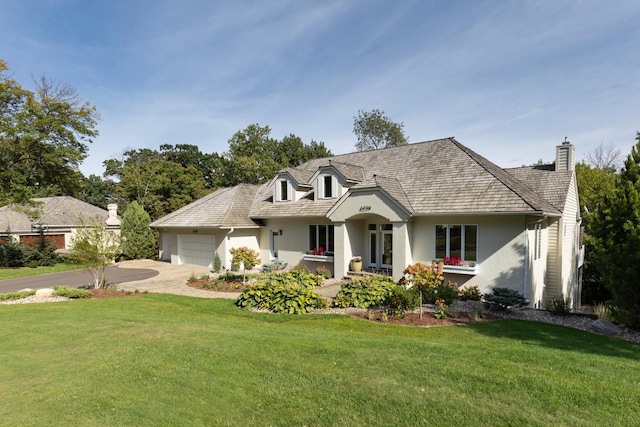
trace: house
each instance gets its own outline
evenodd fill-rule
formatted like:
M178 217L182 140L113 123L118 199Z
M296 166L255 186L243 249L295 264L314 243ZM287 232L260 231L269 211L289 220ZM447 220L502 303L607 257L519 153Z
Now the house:
M108 211L69 196L33 198L34 206L21 206L9 205L0 207L0 239L6 238L8 234L26 245L39 241L41 233L60 250L64 251L70 247L76 229L90 223L97 217L107 229L119 230L121 221L117 214L117 204L108 204Z
M259 186L243 185L219 190L151 224L160 231L160 258L171 262L211 266L216 251L228 269L231 262L229 247L247 246L260 252L263 262L278 260L293 265L303 264L313 269L322 266L329 268L337 278L348 275L351 257L361 256L365 267L375 272L389 273L398 280L408 264L446 259L445 278L461 285L477 285L485 293L496 287L510 287L522 293L538 308L548 300L562 296L577 308L580 300L580 273L584 252L579 239L581 222L574 165L576 148L567 141L556 148L556 163L552 165L503 169L451 138L384 149L311 160L297 167L283 169L266 184Z

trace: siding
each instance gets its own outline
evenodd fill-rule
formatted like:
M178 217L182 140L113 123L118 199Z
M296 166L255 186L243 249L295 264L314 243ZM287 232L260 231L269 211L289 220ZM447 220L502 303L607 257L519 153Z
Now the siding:
M560 296L561 292L561 281L560 264L558 256L559 252L558 243L559 228L561 227L562 221L556 221L548 225L548 241L547 264L545 296L543 303L545 303L552 299Z

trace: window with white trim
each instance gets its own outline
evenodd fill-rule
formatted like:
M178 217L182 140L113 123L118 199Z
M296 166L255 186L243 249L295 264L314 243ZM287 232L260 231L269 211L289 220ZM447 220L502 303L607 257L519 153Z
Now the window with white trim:
M452 258L459 258L464 261L472 261L477 262L478 225L456 225L444 224L442 225L436 225L436 241L435 254L437 259Z
M334 176L330 175L321 175L318 180L318 199L328 199L337 197L337 182Z
M334 254L334 225L321 224L319 225L309 225L309 250L318 252Z
M276 189L276 201L291 201L291 187L289 181L284 179L278 181Z

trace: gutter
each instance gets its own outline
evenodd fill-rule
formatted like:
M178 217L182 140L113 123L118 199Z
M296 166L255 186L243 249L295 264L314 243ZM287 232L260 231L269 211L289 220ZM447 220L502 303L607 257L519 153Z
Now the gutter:
M524 255L525 265L523 277L523 292L526 298L527 296L528 273L529 267L529 244L528 229L529 225L533 225L538 224L542 222L547 219L548 215L544 213L544 216L538 220L529 222L525 222L525 242ZM535 308L535 301L534 306Z

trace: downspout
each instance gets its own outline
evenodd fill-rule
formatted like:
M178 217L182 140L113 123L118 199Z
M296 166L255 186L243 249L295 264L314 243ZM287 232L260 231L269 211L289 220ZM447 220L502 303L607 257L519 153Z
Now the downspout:
M230 239L230 235L234 232L235 228L234 227L230 227L228 232L225 235L225 251L224 256L225 260L224 265L225 265L225 269L231 269L231 261L230 259L227 265L227 259L228 255L226 254L229 252L227 247L227 243Z

